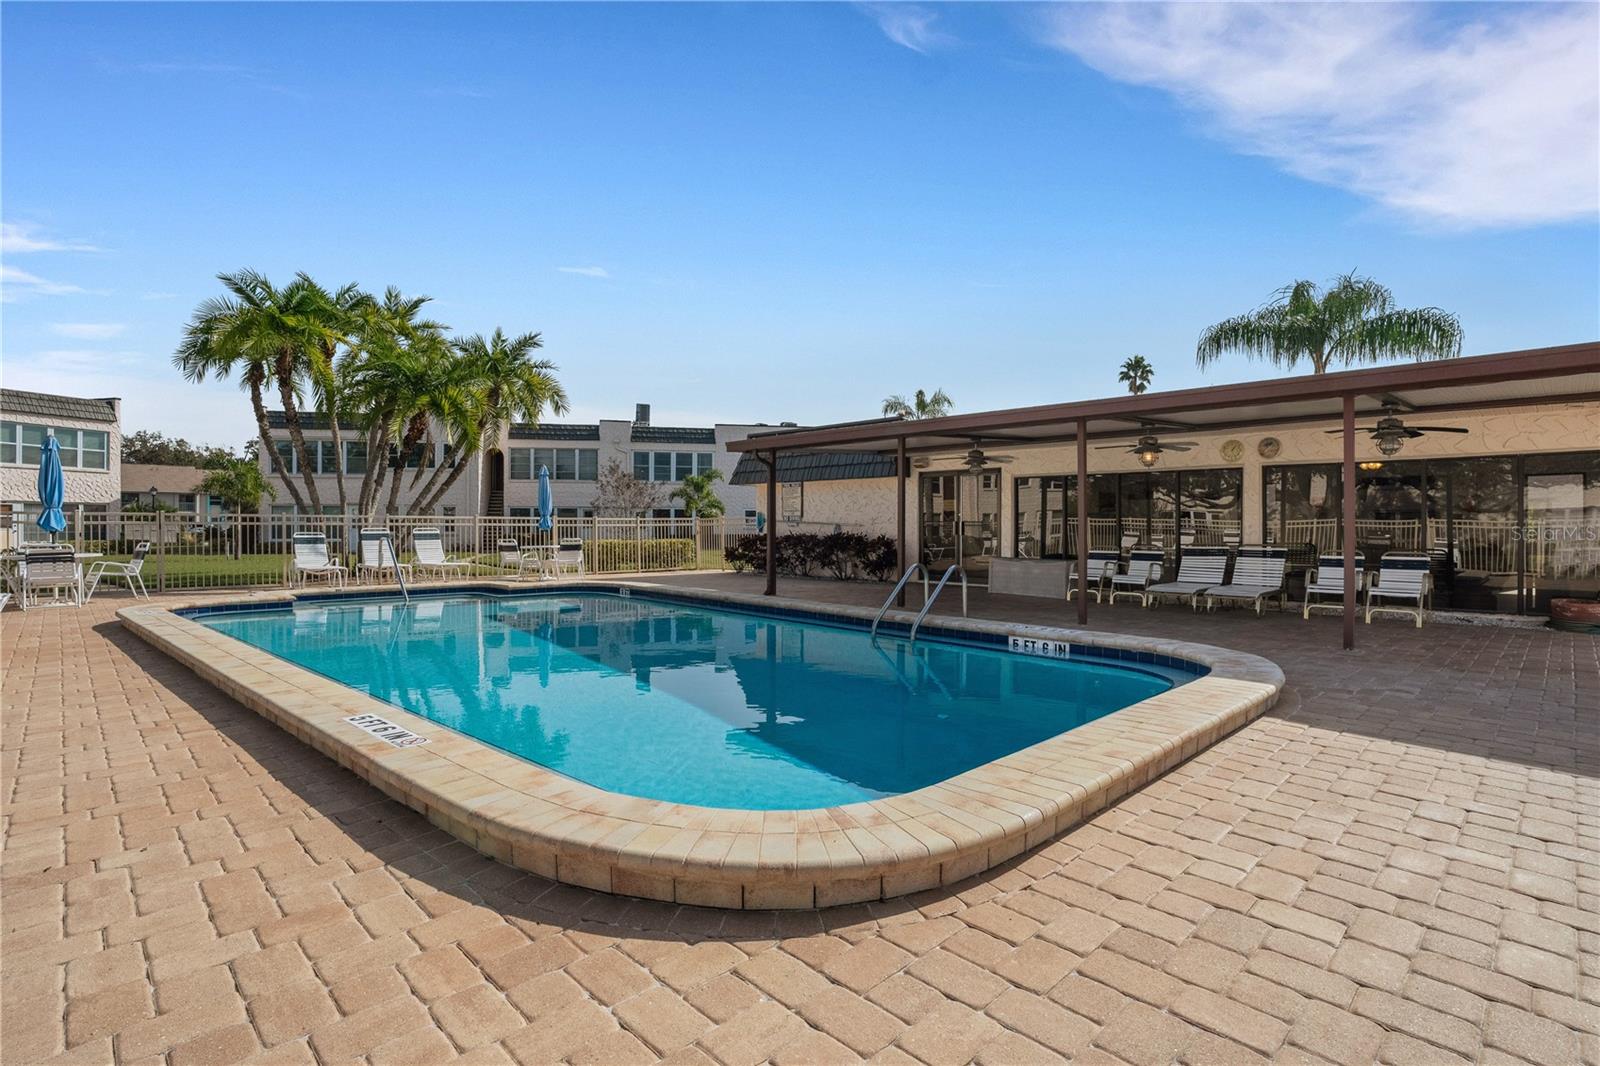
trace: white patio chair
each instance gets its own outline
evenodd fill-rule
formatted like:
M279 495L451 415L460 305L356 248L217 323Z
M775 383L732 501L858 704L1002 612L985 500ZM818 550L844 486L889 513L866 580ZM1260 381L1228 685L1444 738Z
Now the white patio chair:
M545 573L543 561L538 555L524 552L517 541L512 539L502 539L496 542L500 568L512 570L514 577L520 577L531 571L536 575L541 576Z
M1120 595L1139 599L1141 605L1148 605L1147 588L1161 580L1165 553L1159 549L1134 549L1130 555L1127 572L1110 576L1111 589L1109 601L1114 604Z
M1306 587L1301 617L1308 619L1312 609L1343 609L1344 587L1343 554L1324 554L1319 556L1317 566L1306 571ZM1367 578L1364 568L1364 555L1357 551L1354 556L1357 603L1366 589ZM1327 602L1330 596L1335 602Z
M75 559L73 548L69 545L31 547L25 550L19 565L20 606L25 610L31 607L81 606L81 570ZM39 596L42 590L52 590L53 596L49 602L41 602Z
M1281 611L1287 599L1286 580L1288 553L1286 548L1276 547L1252 546L1240 549L1235 559L1232 577L1228 584L1207 589L1204 594L1206 609L1213 610L1218 600L1231 600L1252 603L1259 617L1262 613L1266 599L1276 597Z
M91 600L101 580L106 579L126 582L130 592L137 598L141 593L148 599L149 594L142 580L141 571L151 546L149 541L136 542L130 561L125 562L111 561L99 561L92 563L86 576L85 603Z
M2 612L9 603L12 597L12 593L8 592L0 593L0 612Z
M463 574L470 565L470 560L447 556L444 550L441 530L433 527L419 527L413 531L412 538L415 557L414 568L420 573L436 573L442 580L453 574Z
M344 566L330 558L326 535L319 532L296 532L292 537L293 553L290 566L290 584L304 586L311 577L325 578L333 587L344 588L347 571Z
M1374 613L1394 613L1414 618L1417 629L1423 626L1423 609L1431 609L1432 586L1429 559L1426 554L1389 552L1382 556L1379 563L1379 571L1367 585L1365 621L1370 624Z
M386 528L366 528L359 531L359 558L355 573L358 582L370 577L378 581L387 576L411 579L412 565L399 562L394 554L391 535Z
M583 542L578 539L562 539L548 560L548 572L553 576L559 578L564 571L573 571L580 577L585 575L585 566Z
M1180 559L1177 577L1174 581L1152 584L1145 589L1144 605L1148 607L1165 597L1188 599L1192 609L1198 609L1199 597L1206 590L1226 583L1229 555L1228 549L1219 547L1191 547L1183 552Z
M1116 574L1120 559L1120 554L1116 549L1089 550L1087 557L1087 569L1090 586L1088 591L1093 594L1097 602L1101 602L1107 585L1112 575ZM1069 602L1079 591L1078 566L1074 563L1069 573L1067 598Z

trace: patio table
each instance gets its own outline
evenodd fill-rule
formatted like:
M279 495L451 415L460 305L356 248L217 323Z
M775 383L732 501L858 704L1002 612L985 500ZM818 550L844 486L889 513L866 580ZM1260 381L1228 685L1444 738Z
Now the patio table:
M3 566L5 584L8 589L17 595L20 608L22 602L19 575L19 565L24 557L22 552L14 550L0 552L0 566ZM84 601L85 585L85 568L82 564L87 561L102 558L104 553L91 551L73 551L77 574L78 597L80 605Z

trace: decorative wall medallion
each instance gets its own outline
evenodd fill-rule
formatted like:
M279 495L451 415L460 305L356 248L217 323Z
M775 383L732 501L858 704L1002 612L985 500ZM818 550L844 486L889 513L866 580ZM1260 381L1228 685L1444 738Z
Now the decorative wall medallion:
M1220 450L1222 458L1229 463L1237 462L1242 458L1243 450L1243 443L1236 439L1229 439L1222 444Z
M1276 437L1266 437L1261 440L1258 446L1258 454L1265 459L1273 459L1278 455L1281 447L1281 443Z

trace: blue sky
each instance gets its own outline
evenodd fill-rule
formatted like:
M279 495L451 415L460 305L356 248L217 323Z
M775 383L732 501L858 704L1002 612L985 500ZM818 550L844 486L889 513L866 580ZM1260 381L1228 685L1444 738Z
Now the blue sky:
M435 315L461 332L541 330L581 418L624 417L647 400L661 422L836 420L873 416L885 394L942 385L965 410L1112 394L1118 362L1137 351L1154 362L1158 388L1270 376L1270 368L1230 359L1202 373L1193 366L1194 336L1209 322L1255 307L1286 281L1358 269L1390 284L1402 304L1443 306L1461 314L1470 354L1600 337L1600 241L1594 199L1600 172L1595 6L1284 8L793 5L6 5L3 9L4 380L8 386L125 397L125 424L236 445L252 435L247 406L233 385L185 385L167 361L193 305L216 292L215 273L244 267L433 295Z

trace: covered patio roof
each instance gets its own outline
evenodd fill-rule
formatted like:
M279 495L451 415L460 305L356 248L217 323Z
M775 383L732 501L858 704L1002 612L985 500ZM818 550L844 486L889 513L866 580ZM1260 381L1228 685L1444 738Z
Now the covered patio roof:
M1345 397L1354 397L1357 417L1380 413L1386 400L1398 404L1402 412L1438 413L1549 402L1600 399L1600 343L1594 342L1427 362L1397 364L1328 373L962 414L925 420L888 419L758 433L726 444L734 452L841 451L892 453L904 447L907 454L950 450L967 442L998 443L1011 447L1076 440L1081 422L1089 438L1137 436L1150 430L1221 431L1253 426L1336 421L1343 417Z

